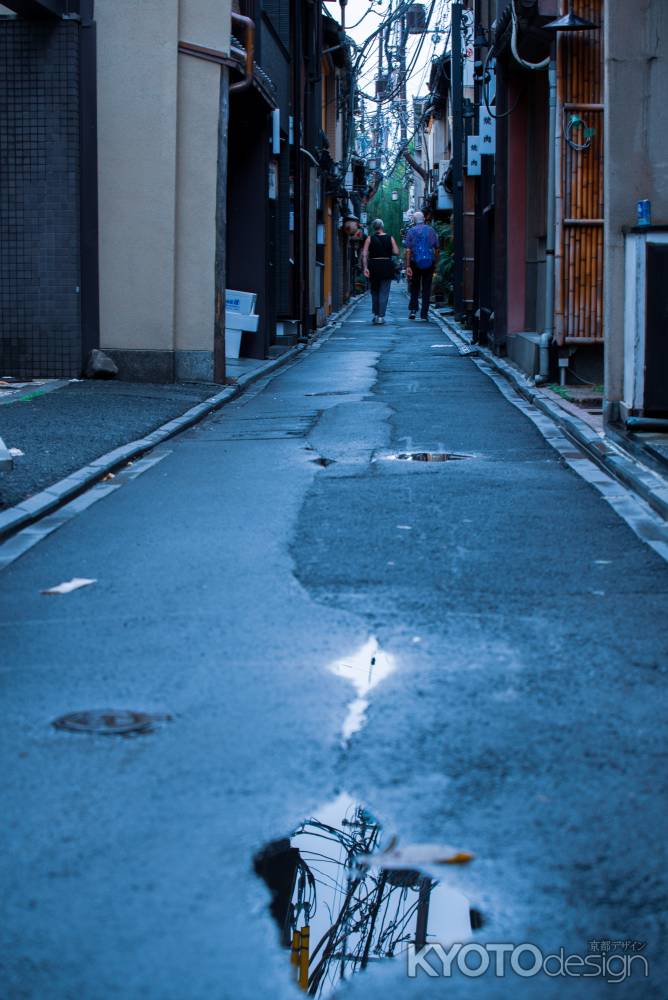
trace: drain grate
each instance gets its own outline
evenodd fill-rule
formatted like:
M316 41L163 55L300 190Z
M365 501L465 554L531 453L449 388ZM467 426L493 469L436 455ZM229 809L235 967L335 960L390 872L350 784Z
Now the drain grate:
M390 457L399 460L418 462L434 462L457 461L471 458L473 456L454 453L420 451L418 452L404 452Z
M145 733L151 731L155 722L160 721L168 721L172 717L168 715L151 715L147 713L122 709L104 709L79 711L66 714L54 720L52 724L55 728L69 732L88 733L106 735L125 735L135 733Z

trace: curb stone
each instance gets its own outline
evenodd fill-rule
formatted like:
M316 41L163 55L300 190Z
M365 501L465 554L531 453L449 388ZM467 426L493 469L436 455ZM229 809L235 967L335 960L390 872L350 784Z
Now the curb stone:
M0 543L57 509L101 480L104 476L130 461L150 451L158 445L196 424L241 395L248 386L297 358L306 351L319 347L337 328L358 302L361 296L355 296L337 313L332 315L328 322L308 344L297 344L275 359L270 359L260 367L239 378L236 384L221 391L157 428L148 435L116 448L43 490L0 512ZM0 448L0 461L3 454Z
M592 429L586 422L567 412L547 398L540 388L532 384L526 376L506 361L499 358L487 348L471 344L459 326L452 320L439 314L432 308L431 315L439 324L457 343L463 355L473 356L477 355L507 379L524 398L556 423L566 435L585 451L594 462L648 503L651 508L664 519L668 521L668 481L658 473L643 465L619 444Z

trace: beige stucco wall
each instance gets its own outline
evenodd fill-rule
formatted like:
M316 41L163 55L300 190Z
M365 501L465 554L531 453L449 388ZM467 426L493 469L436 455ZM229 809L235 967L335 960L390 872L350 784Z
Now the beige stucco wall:
M220 66L177 52L180 41L228 52L231 3L217 0L97 0L98 68L101 347L120 350L211 350L213 336L215 223Z
M216 195L218 160L218 131L221 70L218 65L183 54L178 58L177 202L176 227L175 346L177 350L212 350L215 300L214 274ZM228 51L231 4L213 0L180 0L179 37L181 41L220 51Z
M180 40L205 47L225 52L229 52L231 5L230 0L180 0L179 30Z
M607 0L605 32L606 80L605 109L605 262L606 400L613 403L623 398L624 346L624 241L622 227L635 225L637 200L648 198L652 201L652 219L654 223L668 224L668 131L665 127L665 107L668 90L668 5L665 0Z
M214 270L219 101L221 71L218 65L180 54L179 59L176 239L175 346L178 350L212 350L215 300Z
M100 314L102 347L125 349L172 349L174 334L174 286L178 0L96 0L96 18L98 25L98 100L100 249Z

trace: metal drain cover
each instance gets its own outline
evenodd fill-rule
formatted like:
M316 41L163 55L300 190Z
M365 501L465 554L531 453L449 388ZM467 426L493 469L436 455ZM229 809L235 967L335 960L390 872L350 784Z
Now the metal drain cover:
M439 462L463 460L472 457L467 455L453 453L420 451L422 452L404 452L392 457L398 460L428 462Z
M146 713L121 709L105 709L80 711L66 714L52 721L54 727L65 731L109 735L124 735L132 733L144 733L149 731L158 717ZM166 720L169 716L162 716Z

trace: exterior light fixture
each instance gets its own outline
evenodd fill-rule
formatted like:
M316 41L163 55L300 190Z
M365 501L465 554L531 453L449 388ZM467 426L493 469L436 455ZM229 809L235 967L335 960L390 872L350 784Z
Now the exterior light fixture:
M543 30L554 31L565 31L569 32L591 30L599 29L601 26L580 17L573 12L573 0L570 0L568 13L562 17L543 25Z

